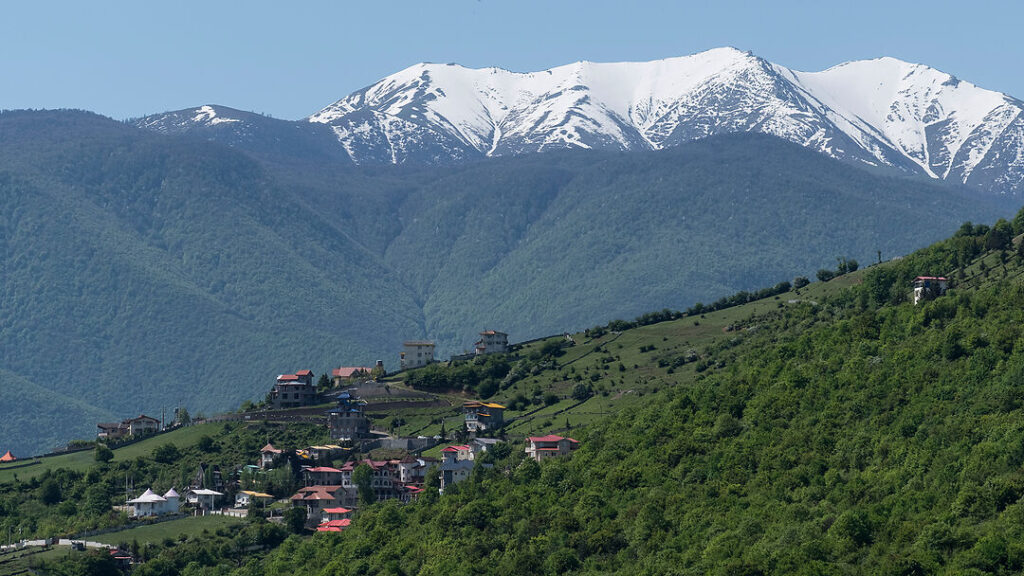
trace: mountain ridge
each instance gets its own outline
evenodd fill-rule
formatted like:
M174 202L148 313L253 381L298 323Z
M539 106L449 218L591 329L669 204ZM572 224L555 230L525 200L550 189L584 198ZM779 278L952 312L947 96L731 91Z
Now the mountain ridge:
M987 90L930 67L886 57L842 63L819 72L800 72L734 48L717 48L700 53L645 62L577 62L537 72L513 72L495 67L473 69L454 64L421 63L408 67L327 106L300 122L329 130L346 158L357 164L444 164L486 157L516 155L569 148L635 151L666 148L704 137L732 132L761 132L786 139L838 159L956 181L994 192L1017 194L1024 188L1024 103L1008 95ZM164 131L172 118L181 130L193 129L180 118L191 114L195 131L210 133L215 124L225 133L244 131L244 118L212 116L207 106L135 120L137 126Z

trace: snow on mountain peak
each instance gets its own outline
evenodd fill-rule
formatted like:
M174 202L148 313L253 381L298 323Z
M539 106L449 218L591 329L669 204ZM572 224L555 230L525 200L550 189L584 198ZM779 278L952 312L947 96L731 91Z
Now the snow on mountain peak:
M727 46L689 55L644 62L595 62L584 60L536 72L517 72L495 67L473 69L456 64L420 63L407 67L326 107L306 119L318 134L331 133L354 163L440 163L569 148L628 150L660 149L716 134L755 131L780 137L843 160L885 166L1009 192L1024 191L1024 103L997 92L983 89L928 66L888 57L846 62L818 72L802 72L769 62L749 52ZM168 133L216 127L215 133L232 133L241 140L256 138L251 116L226 108L208 105L141 119L139 126Z
M238 122L241 120L237 119L218 116L217 112L211 105L205 105L195 110L195 115L192 119L192 122L197 123L204 123L210 125L214 125L223 123Z

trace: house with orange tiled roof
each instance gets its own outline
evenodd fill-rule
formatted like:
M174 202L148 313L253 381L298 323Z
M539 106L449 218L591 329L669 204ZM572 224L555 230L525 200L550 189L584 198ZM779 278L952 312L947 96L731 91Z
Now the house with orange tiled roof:
M373 367L352 366L348 367L343 366L332 370L331 378L335 387L341 386L344 382L360 378L369 378Z
M528 444L525 449L526 454L538 462L548 458L568 455L579 447L579 442L575 439L563 437L555 435L549 435L537 437L527 437Z
M0 458L0 462L5 463L14 462L18 460L9 450Z

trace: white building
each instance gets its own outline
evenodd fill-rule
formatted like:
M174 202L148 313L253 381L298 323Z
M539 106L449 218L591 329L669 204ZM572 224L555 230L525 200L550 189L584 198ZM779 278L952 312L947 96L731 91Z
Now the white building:
M421 367L434 362L434 357L435 343L432 341L407 341L403 343L403 350L400 356L400 366L402 370L411 369Z
M187 492L186 499L189 503L205 509L214 509L216 506L216 502L219 497L223 496L223 493L207 489L191 489Z
M132 508L131 516L136 517L144 517L178 513L180 504L180 496L172 487L164 496L160 496L153 492L152 489L148 489L141 495L137 498L128 501Z
M913 283L913 292L914 304L917 305L920 301L925 300L933 299L944 294L948 287L948 280L944 277L918 276Z

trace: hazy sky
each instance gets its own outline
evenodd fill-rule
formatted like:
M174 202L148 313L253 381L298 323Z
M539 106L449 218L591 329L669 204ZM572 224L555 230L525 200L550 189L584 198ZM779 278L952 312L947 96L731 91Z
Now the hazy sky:
M144 1L52 2L40 0L6 4L0 22L0 108L83 108L120 119L205 104L219 104L288 119L301 118L378 79L420 61L455 62L472 67L497 66L516 71L539 70L579 60L610 61L659 59L730 45L798 70L820 70L841 62L885 55L927 64L981 86L1024 98L1024 2L866 0L837 2L792 0L672 2L668 1L536 0L439 0L355 2L279 1L149 3Z

